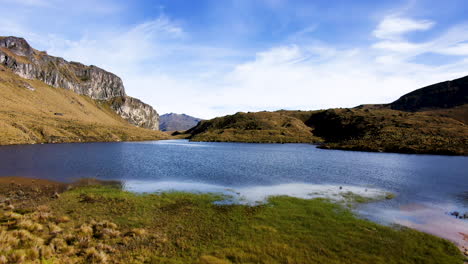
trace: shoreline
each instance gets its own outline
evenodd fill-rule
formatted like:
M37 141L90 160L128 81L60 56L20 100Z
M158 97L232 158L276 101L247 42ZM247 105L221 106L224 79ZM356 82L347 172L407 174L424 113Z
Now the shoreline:
M224 143L233 143L256 144L307 144L312 145L319 149L328 150L334 150L356 152L381 153L397 154L418 155L430 155L441 156L468 157L468 154L447 153L429 152L422 152L400 151L385 151L369 149L365 148L345 147L335 146L337 147L330 146L326 143L318 142L309 142L305 141L301 142L279 142L271 141L273 142L249 141L234 141L236 140L231 141L213 140L193 140L189 138L185 138L191 142L201 142Z
M197 142L204 143L202 142L213 143L231 143L254 144L306 144L314 146L319 149L328 150L346 151L353 152L378 153L396 154L415 155L445 156L452 157L468 157L468 154L444 153L422 152L411 152L383 151L368 149L353 148L341 147L331 147L323 143L317 142L274 142L265 142L243 141L211 141L193 140L189 138L183 138L173 137L169 134L167 138L162 138L148 139L140 140L142 139L129 140L111 141L80 141L58 142L47 142L25 143L0 144L0 147L5 146L20 146L43 145L68 144L76 144L99 143L120 143L145 142L158 141L169 140L187 140L190 142Z

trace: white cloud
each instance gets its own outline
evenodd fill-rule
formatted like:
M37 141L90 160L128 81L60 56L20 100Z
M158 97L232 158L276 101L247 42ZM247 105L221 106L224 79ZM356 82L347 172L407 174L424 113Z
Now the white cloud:
M405 18L398 18L397 21L407 21L406 26L394 27L394 30L390 30L388 25L386 26L382 26L389 18L385 18L383 22L380 23L374 33L374 35L380 40L372 45L372 48L386 52L385 57L392 56L399 57L399 60L410 59L422 54L431 53L446 55L455 55L459 56L468 55L468 24L461 24L455 25L441 35L423 42L413 42L407 39L403 33L408 33L415 30L428 30L433 23L422 19L419 23L413 20ZM382 33L384 27L387 27L387 34ZM395 29L399 27L399 31ZM381 32L377 34L376 32Z
M398 39L404 34L408 32L415 31L424 31L432 28L435 23L429 20L416 20L412 19L393 16L388 16L381 21L378 26L373 33L377 38L384 39Z

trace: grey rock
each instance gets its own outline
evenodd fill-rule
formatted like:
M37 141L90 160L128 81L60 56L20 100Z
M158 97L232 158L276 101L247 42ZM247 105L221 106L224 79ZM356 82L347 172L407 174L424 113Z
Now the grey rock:
M0 64L8 68L21 77L28 79L35 79L40 80L49 85L70 90L76 93L87 96L93 99L100 100L109 101L115 98L128 98L118 107L112 107L116 112L132 124L143 127L155 130L159 130L159 115L152 107L134 98L127 97L122 80L114 74L92 65L87 66L77 62L69 62L62 58L51 56L44 52L33 49L25 39L16 37L0 37Z
M136 126L154 130L159 130L159 115L150 105L146 104L135 98L127 96L118 97L111 99L111 108L130 123Z

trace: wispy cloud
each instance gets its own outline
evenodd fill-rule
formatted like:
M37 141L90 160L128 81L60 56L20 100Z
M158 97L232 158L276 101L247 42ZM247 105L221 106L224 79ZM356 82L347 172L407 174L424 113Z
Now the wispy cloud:
M373 32L374 36L381 39L388 39L392 40L396 39L400 39L403 34L414 31L423 31L427 30L431 28L435 25L435 22L428 20L417 20L395 16L392 15L384 18L379 24L377 28Z

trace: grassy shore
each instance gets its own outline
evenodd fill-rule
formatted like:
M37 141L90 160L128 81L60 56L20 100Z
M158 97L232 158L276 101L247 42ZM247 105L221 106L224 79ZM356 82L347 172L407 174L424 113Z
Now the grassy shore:
M10 197L3 197L0 222L0 263L199 263L214 264L237 263L434 263L463 263L463 258L458 249L448 241L407 228L382 226L356 217L350 210L338 204L322 199L307 200L288 197L272 197L266 204L254 206L238 205L217 205L212 202L224 198L214 194L196 194L175 192L159 194L135 194L121 190L119 185L53 185L49 182L28 184L24 178L22 184L3 182L2 194ZM38 199L42 191L42 187L48 186L44 191L44 199ZM26 202L33 197L37 203L32 205ZM62 190L68 189L59 195L50 193Z

